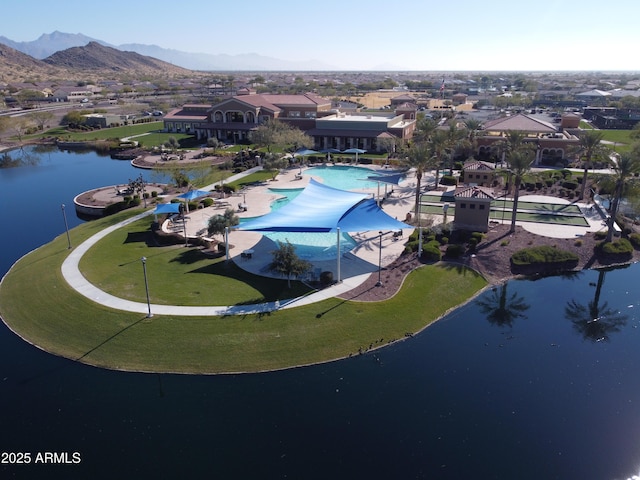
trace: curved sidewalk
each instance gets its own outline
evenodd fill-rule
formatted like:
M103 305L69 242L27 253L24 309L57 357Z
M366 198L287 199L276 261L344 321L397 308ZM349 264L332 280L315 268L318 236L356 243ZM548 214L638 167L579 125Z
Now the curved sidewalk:
M193 316L213 316L236 315L269 312L280 309L292 308L317 302L336 296L353 289L369 278L370 272L346 279L342 282L326 289L304 296L287 300L250 305L232 306L184 306L151 304L151 312L155 315ZM79 269L79 261L90 248L107 235L120 228L152 214L150 210L108 227L89 238L74 249L63 262L61 269L62 275L69 285L82 295L99 304L113 309L145 314L148 314L148 305L144 303L129 301L104 292L89 282L82 274Z

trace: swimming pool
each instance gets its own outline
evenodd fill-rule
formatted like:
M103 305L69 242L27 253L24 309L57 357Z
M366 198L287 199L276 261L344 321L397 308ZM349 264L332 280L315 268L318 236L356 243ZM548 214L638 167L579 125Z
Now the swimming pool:
M377 182L366 181L366 177L378 175L376 171L368 168L351 166L337 165L332 166L322 166L309 168L303 172L303 175L317 177L319 177L324 184L338 189L351 191L357 190L377 188L378 184Z
M335 259L337 252L337 233L331 233L287 232L264 232L263 235L275 242L279 242L286 243L288 240L296 249L296 253L299 257L310 261ZM296 197L302 192L303 188L291 189L279 189L271 188L269 191L283 196L272 202L270 211L274 211L284 206ZM341 232L340 245L340 250L341 254L345 254L356 246L356 242L345 232ZM250 218L241 219L241 223L251 220Z

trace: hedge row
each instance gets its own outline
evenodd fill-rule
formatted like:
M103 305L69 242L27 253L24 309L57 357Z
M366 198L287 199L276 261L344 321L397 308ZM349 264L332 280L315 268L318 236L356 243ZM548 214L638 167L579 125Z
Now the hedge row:
M524 249L514 253L511 257L512 264L516 266L543 265L547 265L551 266L572 263L577 263L580 259L575 253L548 246L537 246Z

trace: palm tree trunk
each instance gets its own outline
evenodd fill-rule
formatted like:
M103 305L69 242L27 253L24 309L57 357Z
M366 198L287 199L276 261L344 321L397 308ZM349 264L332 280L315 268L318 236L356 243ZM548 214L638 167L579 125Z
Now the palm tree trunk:
M415 197L414 216L416 221L419 217L420 211L420 202L421 186L421 182L422 174L417 173L416 176L416 188Z
M585 167L583 175L582 182L581 193L580 198L584 200L585 196L586 187L588 175L588 163L585 163Z
M516 177L514 185L513 204L512 211L512 215L510 231L511 233L515 232L516 226L517 207L518 201L519 196L520 178Z
M606 242L612 242L613 237L615 222L624 184L622 180L617 182L616 187L611 209L609 218L607 222L608 224L608 229L607 233Z

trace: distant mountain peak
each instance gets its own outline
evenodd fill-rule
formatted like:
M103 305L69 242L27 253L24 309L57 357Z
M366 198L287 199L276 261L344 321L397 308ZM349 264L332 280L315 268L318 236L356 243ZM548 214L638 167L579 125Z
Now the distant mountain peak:
M101 45L152 57L170 64L193 70L220 70L224 71L235 70L255 71L264 70L302 71L307 70L335 70L337 67L313 60L293 61L285 60L259 55L254 53L234 55L222 54L191 53L160 47L156 45L132 44L126 44L118 46L111 45L106 42L92 38L80 33L73 34L56 31L47 34L43 34L36 40L28 42L15 42L0 35L0 42L21 52L41 60L49 57L60 51L66 50L70 48L87 46L90 42L95 42Z

